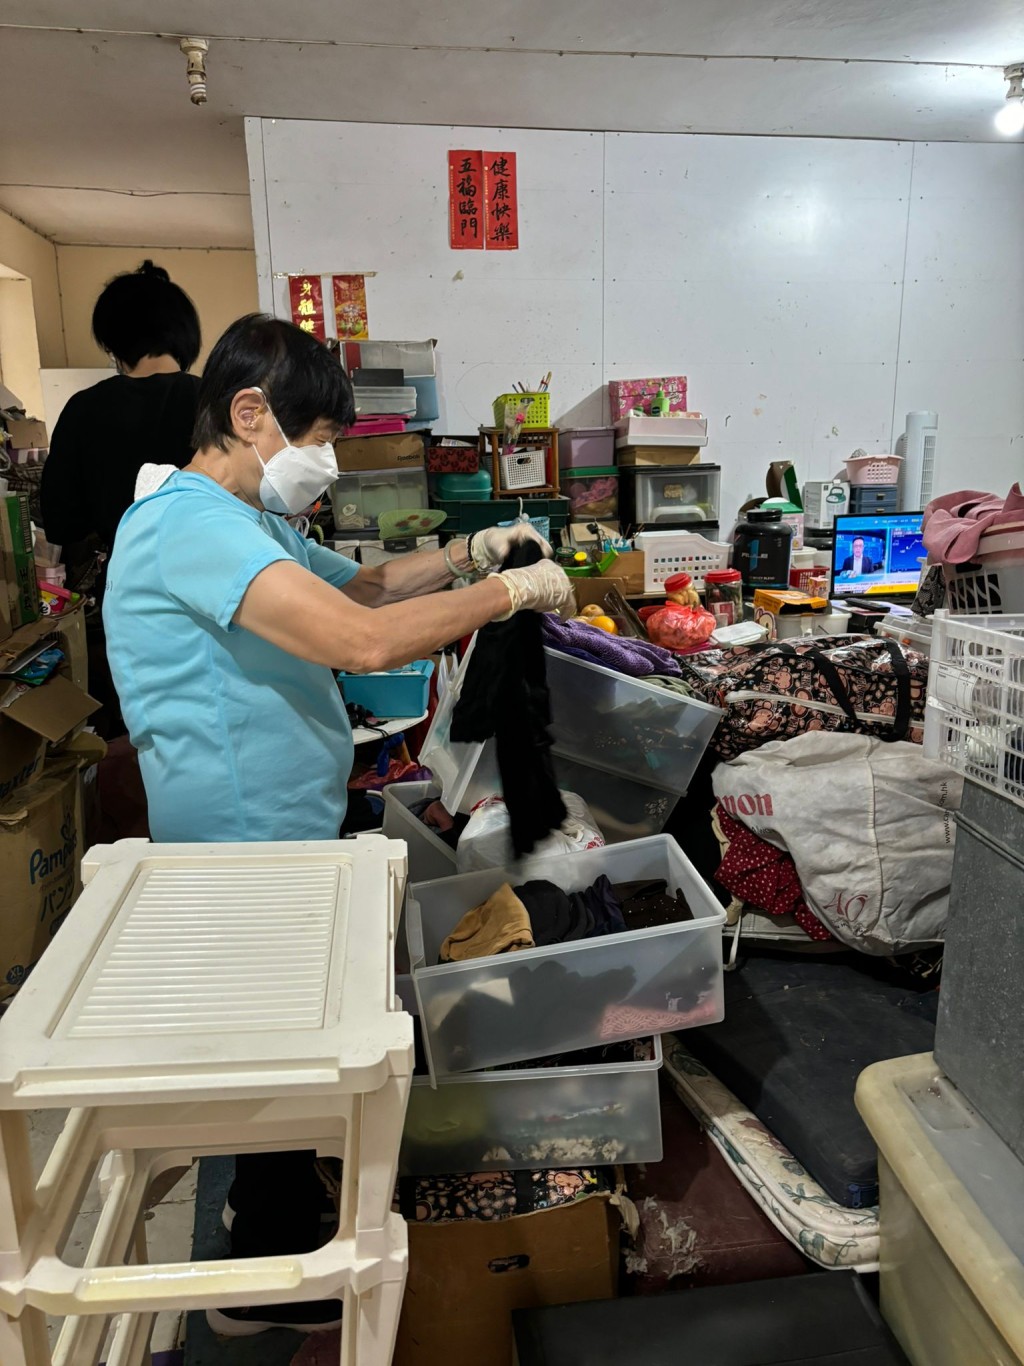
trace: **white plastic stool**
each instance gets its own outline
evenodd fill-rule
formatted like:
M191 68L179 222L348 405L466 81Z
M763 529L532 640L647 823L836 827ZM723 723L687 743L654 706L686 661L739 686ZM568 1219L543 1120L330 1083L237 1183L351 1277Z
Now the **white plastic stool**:
M405 845L369 835L353 841L285 844L160 846L132 840L92 850L83 868L86 890L0 1025L0 1362L5 1366L95 1366L111 1315L120 1315L107 1366L139 1366L147 1357L153 1316L160 1310L239 1306L339 1298L344 1302L341 1362L346 1366L387 1366L393 1350L408 1257L405 1225L390 1209L412 1068L412 1023L395 998L394 934L405 881ZM343 1158L339 1230L330 1242L313 1253L202 1263L148 1265L140 1229L148 1189L156 1178L203 1155L300 1149ZM70 1267L60 1255L96 1166L105 1160L102 1214L83 1268ZM71 1106L71 1114L38 1183L31 1176L25 1109ZM52 1356L46 1343L45 1312L68 1319Z

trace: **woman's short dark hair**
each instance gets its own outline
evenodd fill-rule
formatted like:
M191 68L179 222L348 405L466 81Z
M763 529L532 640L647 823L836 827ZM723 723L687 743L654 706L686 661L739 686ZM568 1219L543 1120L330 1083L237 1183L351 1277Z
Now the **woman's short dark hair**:
M347 428L356 420L352 386L338 359L317 339L289 322L256 312L236 320L217 341L205 365L200 386L193 444L197 450L212 446L224 449L233 435L230 406L237 392L254 386L261 389L284 434L291 440L308 431L317 421L326 420Z
M195 363L201 348L201 333L198 315L189 295L171 281L166 270L146 259L136 271L115 276L105 287L95 305L92 318L92 330L97 344L130 370L145 356L171 355L185 372Z

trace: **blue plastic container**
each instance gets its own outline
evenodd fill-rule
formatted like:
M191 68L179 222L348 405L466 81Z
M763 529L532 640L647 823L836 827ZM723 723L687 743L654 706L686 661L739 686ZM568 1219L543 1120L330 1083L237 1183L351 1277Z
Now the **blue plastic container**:
M428 706L429 683L434 667L432 660L418 660L403 669L367 674L338 673L337 679L346 703L362 705L378 720L408 718L417 718L425 714Z

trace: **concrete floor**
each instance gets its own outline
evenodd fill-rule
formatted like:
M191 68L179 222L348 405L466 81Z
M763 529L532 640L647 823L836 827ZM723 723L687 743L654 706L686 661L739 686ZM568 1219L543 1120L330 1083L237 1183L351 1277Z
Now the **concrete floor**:
M169 1194L147 1217L147 1237L151 1259L161 1261L188 1260L191 1255L197 1170L195 1165ZM99 1216L100 1202L95 1180L87 1196L64 1253L66 1261L74 1265L82 1264ZM37 1174L41 1171L63 1124L66 1112L57 1110L33 1112L30 1116L32 1157ZM158 1316L152 1342L153 1352L167 1351L181 1347L184 1335L184 1314L166 1313ZM60 1327L59 1319L48 1322L51 1344L55 1341Z

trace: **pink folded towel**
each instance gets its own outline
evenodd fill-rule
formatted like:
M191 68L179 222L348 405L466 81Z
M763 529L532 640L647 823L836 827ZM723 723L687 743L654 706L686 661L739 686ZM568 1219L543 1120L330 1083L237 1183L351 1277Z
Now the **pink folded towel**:
M1024 497L1019 484L1015 482L1005 499L993 494L969 490L955 492L932 500L923 512L923 540L932 562L959 565L969 562L976 556L981 536L1005 524L1024 524Z

